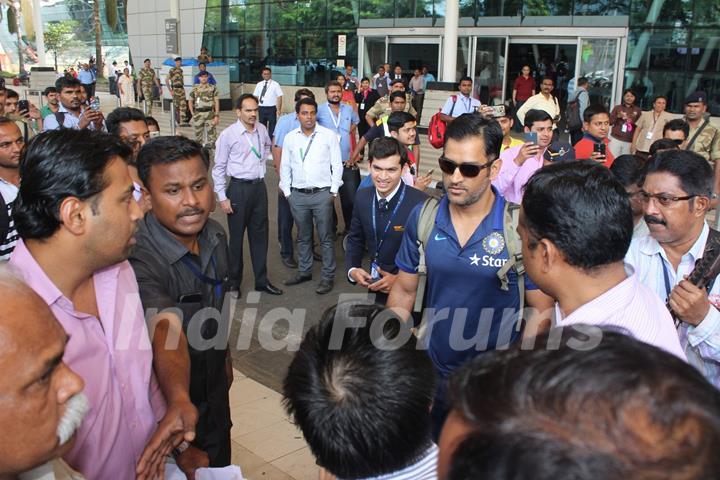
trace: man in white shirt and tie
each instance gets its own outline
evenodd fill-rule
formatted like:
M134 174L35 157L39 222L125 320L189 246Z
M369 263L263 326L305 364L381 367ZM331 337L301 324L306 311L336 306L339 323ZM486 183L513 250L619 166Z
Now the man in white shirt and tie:
M303 98L296 103L296 111L300 127L290 132L285 138L282 151L280 178L280 188L289 202L298 230L298 256L299 270L295 277L285 281L285 285L295 285L311 280L313 260L312 250L313 232L313 225L316 224L321 248L322 264L321 279L315 293L322 294L329 293L333 288L336 265L335 260L333 218L334 202L342 183L343 168L340 150L340 144L334 132L317 124L317 103L312 98Z
M262 76L263 80L256 85L253 95L259 100L259 122L267 127L268 133L272 137L278 116L282 113L282 100L283 92L278 82L272 80L272 70L268 67L262 68Z
M448 98L441 111L441 119L446 123L450 123L456 118L463 114L475 112L477 108L481 106L480 101L471 97L473 82L471 78L466 76L460 79L459 86L459 91L460 95L453 95Z

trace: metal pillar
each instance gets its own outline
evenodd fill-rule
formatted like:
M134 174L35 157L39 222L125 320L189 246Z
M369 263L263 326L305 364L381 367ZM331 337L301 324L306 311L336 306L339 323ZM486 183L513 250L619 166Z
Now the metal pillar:
M176 111L175 107L174 102L171 101L170 106L170 135L175 137L176 133L176 116L175 118Z

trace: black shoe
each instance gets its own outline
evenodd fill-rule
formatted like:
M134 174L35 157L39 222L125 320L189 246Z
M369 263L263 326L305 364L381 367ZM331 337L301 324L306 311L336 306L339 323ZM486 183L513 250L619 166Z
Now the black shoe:
M313 276L309 275L296 274L295 276L283 282L285 286L291 286L306 282L311 280Z
M288 258L283 257L282 260L283 265L287 267L288 268L293 269L298 268L298 263L291 257L286 257Z
M318 285L316 289L316 293L319 294L326 294L330 292L333 288L335 283L331 280L321 280Z
M283 291L280 289L274 286L270 283L269 282L263 287L256 287L254 290L268 293L272 295L282 295Z
M314 250L313 253L313 257L314 261L322 261L322 256L316 252Z

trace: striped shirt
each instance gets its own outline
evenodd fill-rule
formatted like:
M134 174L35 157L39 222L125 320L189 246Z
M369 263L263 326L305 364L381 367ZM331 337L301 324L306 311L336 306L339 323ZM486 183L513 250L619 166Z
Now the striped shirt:
M671 316L664 304L656 294L648 287L640 283L638 276L630 269L629 276L623 281L606 292L580 307L564 318L557 303L556 310L557 326L566 326L576 324L584 324L602 327L614 327L622 329L629 335L641 341L658 347L686 361L686 356L682 348Z
M438 447L433 442L421 458L416 462L402 470L388 474L376 477L369 477L362 480L437 480Z
M0 192L6 205L7 210L7 214L9 218L9 227L7 237L0 239L0 261L5 261L9 259L10 255L14 249L18 239L18 235L16 231L12 214L12 207L18 192L18 187L0 178Z
M665 284L663 262L669 277L669 283L672 288L694 269L695 263L703 254L709 233L709 226L705 224L699 237L687 253L682 257L676 272L659 243L650 235L633 239L625 260L635 268L640 282L653 291L663 303L668 295ZM720 279L713 284L708 296L711 305L705 318L696 327L682 322L677 332L689 363L701 372L715 387L720 388L720 309Z

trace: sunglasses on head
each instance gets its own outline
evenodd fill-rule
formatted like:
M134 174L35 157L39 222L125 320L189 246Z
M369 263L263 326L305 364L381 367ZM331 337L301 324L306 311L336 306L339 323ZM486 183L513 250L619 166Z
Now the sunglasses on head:
M486 163L481 165L469 163L465 163L459 164L443 156L441 156L438 160L441 171L446 174L451 175L455 173L456 169L460 169L460 172L463 177L472 178L478 176L483 169L491 167L496 159L494 159Z

